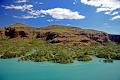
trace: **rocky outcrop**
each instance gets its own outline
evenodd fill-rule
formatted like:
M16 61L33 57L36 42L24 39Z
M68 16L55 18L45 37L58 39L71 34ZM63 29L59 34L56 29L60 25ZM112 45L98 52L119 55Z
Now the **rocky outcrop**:
M5 36L9 37L10 38L23 37L27 37L27 33L24 31L16 31L16 29L14 28L9 27L5 28Z
M110 41L109 38L108 34L106 33L99 32L97 33L92 33L86 32L82 31L84 32L80 32L80 35L82 35L86 36L91 39L101 43Z
M46 37L46 40L51 40L57 37L58 37L58 33L54 32L47 32L45 33Z
M9 27L5 28L5 36L6 36L10 38L15 38L17 36L17 32L16 32L15 28L14 28Z
M28 37L28 33L24 31L17 31L18 35L18 36L23 37Z
M120 35L109 34L109 39L114 42L120 43Z
M36 38L39 38L46 39L46 36L44 32L37 32L36 34Z
M50 40L54 40L53 39L58 37L60 35L58 33L54 32L39 32L38 34L37 32L36 38L40 38L46 40L46 41Z

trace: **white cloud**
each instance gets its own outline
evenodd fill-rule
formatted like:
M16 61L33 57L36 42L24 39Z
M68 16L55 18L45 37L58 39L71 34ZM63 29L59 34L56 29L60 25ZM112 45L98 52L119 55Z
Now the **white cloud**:
M81 16L78 12L74 12L69 9L61 8L55 8L51 9L45 10L40 10L40 12L38 12L46 15L49 15L56 19L84 19L86 17L82 15Z
M108 25L109 24L105 22L104 25Z
M112 11L120 8L120 1L118 0L81 0L81 2L87 5L88 5L92 6L97 7L97 12L107 11L112 12Z
M36 18L43 17L46 15L48 15L52 17L52 18L59 19L77 19L75 20L80 19L84 19L85 17L85 16L78 14L80 13L76 11L74 12L69 9L63 8L56 8L44 10L35 10L33 9L33 5L28 5L26 4L22 5L11 5L5 6L7 5L2 5L2 7L4 7L6 9L18 10L23 11L27 11L27 14L20 17L26 19L32 18Z
M118 16L114 16L111 20L113 20L120 19L120 15L116 15Z
M120 9L120 0L81 0L81 3L83 3L87 5L92 6L97 8L96 11L97 12L104 12L104 14L111 15L111 16L116 15L118 14L118 11L115 10ZM112 20L114 20L114 17L116 20L116 16L115 18L114 16ZM118 16L119 16L120 15L118 15Z
M66 26L71 26L71 24L66 24Z
M41 5L45 3L43 3L39 2L41 3L37 3Z
M45 15L41 15L40 17L45 17Z
M73 3L73 5L77 4L77 0L74 0Z
M9 9L20 10L24 11L27 10L31 10L33 6L34 5L29 5L23 4L25 5L11 5L7 6L3 5L1 6L4 7L5 9Z
M28 15L24 15L20 17L26 19L34 18L38 18L38 16Z
M110 15L112 13L110 12L105 12L104 14Z
M28 0L16 0L16 3L24 3L28 2Z
M54 9L42 10L32 10L28 12L30 15L38 16L39 15L44 15L43 18L46 14L47 15L51 16L56 19L83 19L86 17L82 15L81 16L78 12L74 12L69 9L61 8L52 8Z
M39 16L27 15L24 15L20 16L12 16L15 18L23 19L27 19L38 18Z
M33 15L29 14L27 15L17 16L13 16L14 18L25 19L32 19L35 18L33 19L41 17L46 17L43 15ZM51 19L49 20L48 21L48 22L53 20Z
M101 8L97 8L96 12L107 12L105 11L110 12L112 11L111 8L105 7L107 8L103 7Z
M41 15L42 14L40 10L35 10L31 9L28 13L32 15L36 15L34 16Z
M117 15L118 13L119 12L114 12L110 15Z
M49 19L45 21L51 22L55 21L53 19Z
M74 5L77 3L73 2L73 6Z
M36 4L43 5L45 3L39 2L35 2Z

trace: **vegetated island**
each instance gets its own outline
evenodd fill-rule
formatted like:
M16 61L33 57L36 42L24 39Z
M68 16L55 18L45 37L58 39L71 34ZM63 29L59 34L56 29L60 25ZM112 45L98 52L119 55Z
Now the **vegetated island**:
M58 25L52 25L50 26L37 28L31 27L27 25L19 23L17 23L15 24L9 25L8 27L4 27L0 29L0 58L4 59L13 58L19 57L19 60L23 61L27 61L30 60L36 62L50 61L51 62L65 64L74 62L74 60L83 61L90 61L92 60L92 56L95 56L99 58L103 58L105 59L104 62L113 62L113 60L120 60L120 35L107 34L107 33L100 31L87 29L83 29L75 27Z

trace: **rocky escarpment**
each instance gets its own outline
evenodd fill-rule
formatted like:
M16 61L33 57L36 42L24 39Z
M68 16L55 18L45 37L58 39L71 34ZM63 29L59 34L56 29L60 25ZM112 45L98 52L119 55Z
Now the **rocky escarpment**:
M101 43L103 42L107 42L110 41L109 36L108 34L103 32L91 33L83 31L79 33L81 34L79 35L82 35L86 36L91 39Z
M27 26L23 24L17 23L18 24L8 25L10 26L5 28L1 30L0 31L0 36L2 39L5 35L6 36L10 38L23 37L32 38L36 38L45 40L51 43L64 43L76 45L80 45L82 44L87 45L95 42L99 42L102 43L112 41L120 43L120 35L116 35L108 34L104 32L93 30L89 30L73 27L64 26L58 25L54 25L46 27L40 28L35 28Z
M120 35L109 34L109 39L114 42L120 43Z

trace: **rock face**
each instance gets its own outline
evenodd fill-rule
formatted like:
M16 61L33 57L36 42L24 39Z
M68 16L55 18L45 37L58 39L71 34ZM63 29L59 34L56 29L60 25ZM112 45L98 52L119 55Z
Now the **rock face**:
M41 38L47 41L49 40L53 40L54 38L58 37L58 33L52 32L44 32L46 33L42 32L41 32L37 33L36 39L37 38Z
M28 33L24 31L17 31L18 35L18 36L23 37L28 37Z
M9 27L5 28L5 36L8 36L10 38L15 38L17 36L17 32L16 32L15 28L14 28Z
M23 37L27 37L27 33L24 31L16 31L16 29L14 28L9 27L5 28L5 36L9 37L10 38Z
M109 39L114 42L120 43L120 35L117 35L109 34Z
M36 33L36 38L41 38L45 40L46 38L46 36L44 32L40 32Z
M51 40L57 37L58 37L58 33L52 32L47 32L45 33L46 37L46 40Z
M109 35L106 33L100 33L102 32L96 33L83 32L85 31L81 32L80 31L80 35L82 35L86 36L91 39L101 43L111 41L109 39Z

